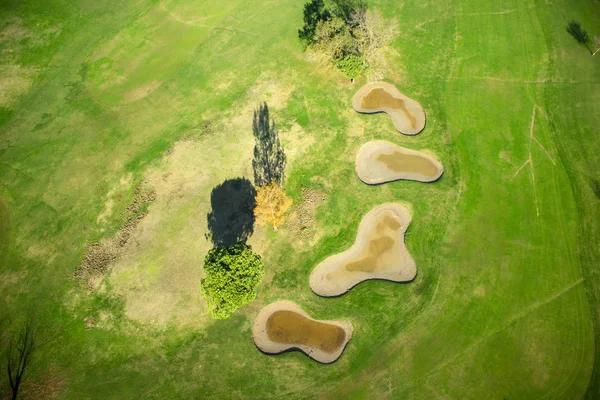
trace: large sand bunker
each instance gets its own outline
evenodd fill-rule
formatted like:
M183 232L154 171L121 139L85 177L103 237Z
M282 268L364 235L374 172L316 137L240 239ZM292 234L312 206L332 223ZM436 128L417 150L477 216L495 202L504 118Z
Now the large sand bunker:
M353 332L352 326L349 322L333 321L322 321L314 320L295 303L287 301L278 301L263 308L255 320L253 328L253 338L256 345L261 351L270 354L277 354L294 349L300 350L315 360L324 363L332 363L340 357Z
M421 105L416 101L404 95L395 87L389 83L381 82L374 82L365 85L353 96L352 101L353 108L358 112L363 113L374 113L385 112L390 116L397 130L406 135L416 135L424 129L426 120L425 113Z
M328 297L341 295L348 291L362 281L372 279L380 279L398 282L411 281L416 275L416 266L404 243L404 234L411 221L410 212L401 204L389 203L378 206L364 216L359 226L356 240L350 249L327 258L314 269L310 277L310 287L317 295Z
M442 164L434 158L418 151L407 149L386 141L378 141L369 141L361 147L358 152L355 163L356 171L359 177L364 183L371 184L379 184L400 179L424 182L432 182L440 178L444 170Z

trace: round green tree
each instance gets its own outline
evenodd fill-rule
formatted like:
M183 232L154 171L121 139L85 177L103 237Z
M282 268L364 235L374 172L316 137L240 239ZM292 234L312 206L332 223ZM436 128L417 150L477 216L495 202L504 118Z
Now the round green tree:
M201 280L201 288L208 303L210 312L215 319L226 319L238 308L253 301L256 297L257 288L264 274L264 267L260 256L252 251L249 245L242 243L238 243L230 247L219 247L211 249L205 257L204 270L206 277Z

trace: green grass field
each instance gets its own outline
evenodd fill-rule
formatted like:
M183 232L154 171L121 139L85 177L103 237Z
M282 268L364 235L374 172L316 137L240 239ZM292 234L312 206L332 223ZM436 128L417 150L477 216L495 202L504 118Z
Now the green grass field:
M351 110L350 98L365 80L352 85L336 71L320 69L307 60L297 39L304 1L278 0L212 2L205 0L64 1L4 0L0 10L0 356L26 316L36 316L39 342L22 386L23 398L225 398L598 399L600 393L600 258L600 55L593 57L565 31L568 21L577 20L593 35L600 35L600 4L596 1L443 0L432 2L378 0L370 3L387 18L397 18L400 34L393 44L392 72L384 78L423 105L428 117L426 129L416 137L401 136L385 115L360 115ZM266 274L256 300L226 320L211 320L200 292L203 259L211 244L205 237L211 189L230 177L252 177L252 110L262 101L268 101L289 159L286 189L294 199L292 215L279 231L257 227L250 243L264 258ZM340 298L325 299L312 294L307 279L317 262L352 245L361 216L383 202L402 202L414 213L405 241L419 268L416 280L408 285L368 280ZM259 353L252 340L250 327L261 308L278 299L293 300L317 319L350 319L356 332L341 358L332 365L320 365L298 351L270 357ZM446 169L441 181L431 184L402 181L375 187L363 185L354 172L354 157L361 144L379 138L410 148L432 150ZM138 185L155 189L156 198L120 255L90 292L73 278L88 245L116 234ZM3 366L0 397L9 389ZM294 218L301 210L310 217L308 223Z

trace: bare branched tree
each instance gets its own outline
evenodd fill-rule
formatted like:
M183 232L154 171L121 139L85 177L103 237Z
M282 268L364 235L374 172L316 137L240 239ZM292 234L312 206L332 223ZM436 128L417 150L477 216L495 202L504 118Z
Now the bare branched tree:
M596 50L594 51L592 55L594 55L600 51L600 36L596 36L595 38L595 42Z
M341 18L335 17L326 21L322 21L317 24L315 35L315 39L316 43L313 47L314 50L324 55L326 59L333 63L335 59L342 57L346 54L355 52L355 45L350 31L344 21Z
M385 20L377 10L368 9L365 0L328 0L331 11L326 8L324 0L311 0L305 7L304 28L299 31L300 40L304 43L310 61L316 61L323 66L334 66L352 80L367 72L369 80L377 80L382 78L389 70L386 56L391 53L391 49L388 45L397 34L397 25L395 20ZM310 40L306 39L310 34Z
M18 395L19 388L22 382L23 377L31 356L34 350L35 342L35 329L33 321L30 319L22 329L16 339L11 340L8 351L7 370L9 382L12 392L12 400L16 400Z
M365 0L331 0L331 4L333 8L334 15L340 18L348 25L352 25L353 20L352 15L356 10L365 10L367 7Z
M398 28L395 20L385 20L377 10L365 9L358 9L353 13L352 18L354 27L353 32L359 54L363 56L369 65L369 73L378 79L382 72L381 70L385 68L385 59L383 51L392 40L396 37Z

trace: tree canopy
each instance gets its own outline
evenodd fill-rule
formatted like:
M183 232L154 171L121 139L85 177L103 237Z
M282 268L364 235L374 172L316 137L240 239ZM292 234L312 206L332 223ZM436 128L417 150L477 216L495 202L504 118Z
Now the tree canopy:
M361 57L354 54L348 54L341 58L336 59L335 63L338 69L347 77L351 79L355 79L368 69L368 64L365 59Z
M323 0L312 0L304 5L304 25L298 32L300 41L306 46L312 45L314 42L314 38L317 25L320 21L325 21L331 18L331 14L327 8L326 8Z
M340 18L347 24L351 25L353 21L353 15L356 11L367 9L366 4L364 0L331 0L334 15Z
M269 223L276 229L283 224L287 210L292 206L292 199L287 196L284 189L273 180L269 185L257 188L256 203L256 207L254 211L257 223L261 226L263 226Z
M256 298L257 288L264 274L264 267L260 256L252 251L251 247L244 243L238 243L229 247L218 247L211 249L205 257L204 268L205 278L201 280L201 287L209 306L209 310L213 317L219 319L226 319L236 310L240 307L251 302Z
M328 20L319 22L315 33L315 42L312 47L313 50L317 51L328 60L336 60L350 54L355 53L355 47L353 38L347 26L341 18L334 17Z
M386 20L375 10L367 9L363 0L332 0L332 11L327 10L322 0L313 0L305 5L305 26L299 32L300 39L312 53L317 58L336 67L348 77L353 79L366 72L380 79L386 64L383 52L388 43L392 41L396 34L396 22ZM306 32L310 32L310 40L306 39ZM307 10L314 10L308 14Z

